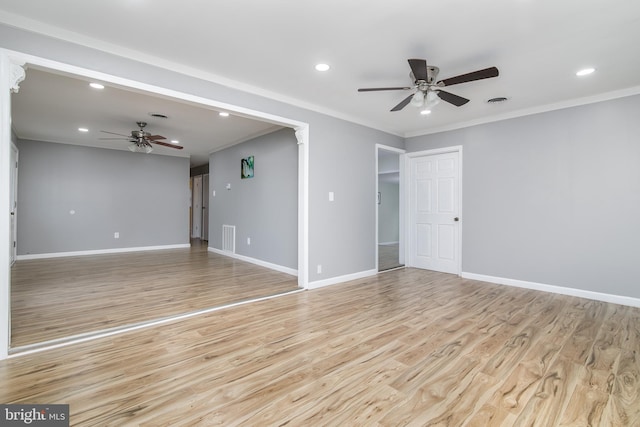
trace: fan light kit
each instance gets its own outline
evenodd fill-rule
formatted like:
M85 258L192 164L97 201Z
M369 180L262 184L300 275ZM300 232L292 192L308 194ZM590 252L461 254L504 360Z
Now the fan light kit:
M144 130L147 124L146 122L139 121L135 123L139 126L139 130L131 131L130 136L126 135L102 130L101 132L120 136L120 138L99 138L102 140L127 140L131 143L128 147L129 150L133 152L139 152L150 153L154 150L152 144L164 146L176 149L183 149L183 147L172 143L165 142L160 140L167 139L163 136L159 135L152 135Z
M426 60L422 59L408 59L411 70L410 77L413 82L412 86L374 88L359 88L358 92L401 90L415 90L415 92L407 97L397 105L391 109L392 112L402 110L406 105L410 104L418 108L426 107L430 109L442 100L459 107L470 101L470 100L443 90L441 88L472 81L496 77L500 74L496 67L492 67L449 78L440 81L436 81L439 72L439 68L434 66L428 66Z

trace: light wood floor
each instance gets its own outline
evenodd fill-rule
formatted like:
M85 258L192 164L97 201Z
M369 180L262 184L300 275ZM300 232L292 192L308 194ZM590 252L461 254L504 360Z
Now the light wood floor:
M35 260L17 261L12 270L11 294L12 320L12 348L142 322L298 289L296 277L209 252L206 246L196 241L191 249L180 249Z
M70 403L72 426L189 426L193 425L304 426L640 426L640 309L460 279L450 275L403 268L366 279L231 308L169 324L30 355L25 355L0 362L0 403Z

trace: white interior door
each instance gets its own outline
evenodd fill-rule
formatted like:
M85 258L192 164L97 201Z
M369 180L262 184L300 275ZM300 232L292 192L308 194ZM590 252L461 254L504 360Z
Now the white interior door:
M460 199L460 167L459 151L410 158L409 163L410 190L409 197L409 249L410 265L415 267L455 274L460 274L460 223L459 219Z
M10 181L10 265L13 265L16 259L17 249L17 222L16 218L17 214L17 190L18 168L18 148L13 144L11 144L11 151L10 160L11 164Z

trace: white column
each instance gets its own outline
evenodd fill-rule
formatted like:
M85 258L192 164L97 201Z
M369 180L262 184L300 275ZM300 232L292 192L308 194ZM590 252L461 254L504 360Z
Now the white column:
M22 64L13 63L5 52L0 51L0 191L0 360L8 358L8 354L10 335L10 263L10 192L9 185L10 181L11 119L11 92L17 92L21 81L26 77Z
M309 257L309 214L308 216L309 199L309 125L295 127L295 135L298 142L298 247L298 287L306 289L309 281L308 261Z

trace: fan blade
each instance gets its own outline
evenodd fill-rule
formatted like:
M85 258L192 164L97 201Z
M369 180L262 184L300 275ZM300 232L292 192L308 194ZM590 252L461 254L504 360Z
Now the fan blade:
M409 64L416 80L427 80L428 78L427 69L427 65L426 60L422 59L408 59Z
M126 138L99 138L99 140L129 140L132 138L128 137Z
M452 104L458 107L459 107L469 102L469 99L467 99L457 95L441 90L440 89L437 93L438 97L439 97L443 100Z
M478 80L495 77L499 76L499 70L495 67L492 67L480 70L457 76L440 81L438 84L443 83L445 86L449 86L462 83Z
M174 144L158 141L150 140L151 143L168 147L176 149L183 149L183 146L181 146Z
M147 139L151 141L154 141L160 139L166 139L166 137L159 135L148 135L150 136L145 136L145 139Z
M408 105L414 95L415 94L411 94L402 101L397 105L390 110L391 112L398 111L402 110L406 105Z
M101 130L100 132L106 133L108 134L117 135L129 138L131 137L130 135L126 135L112 132Z
M359 92L380 91L399 90L409 90L413 88L409 87L385 87L383 88L359 88L358 91Z

